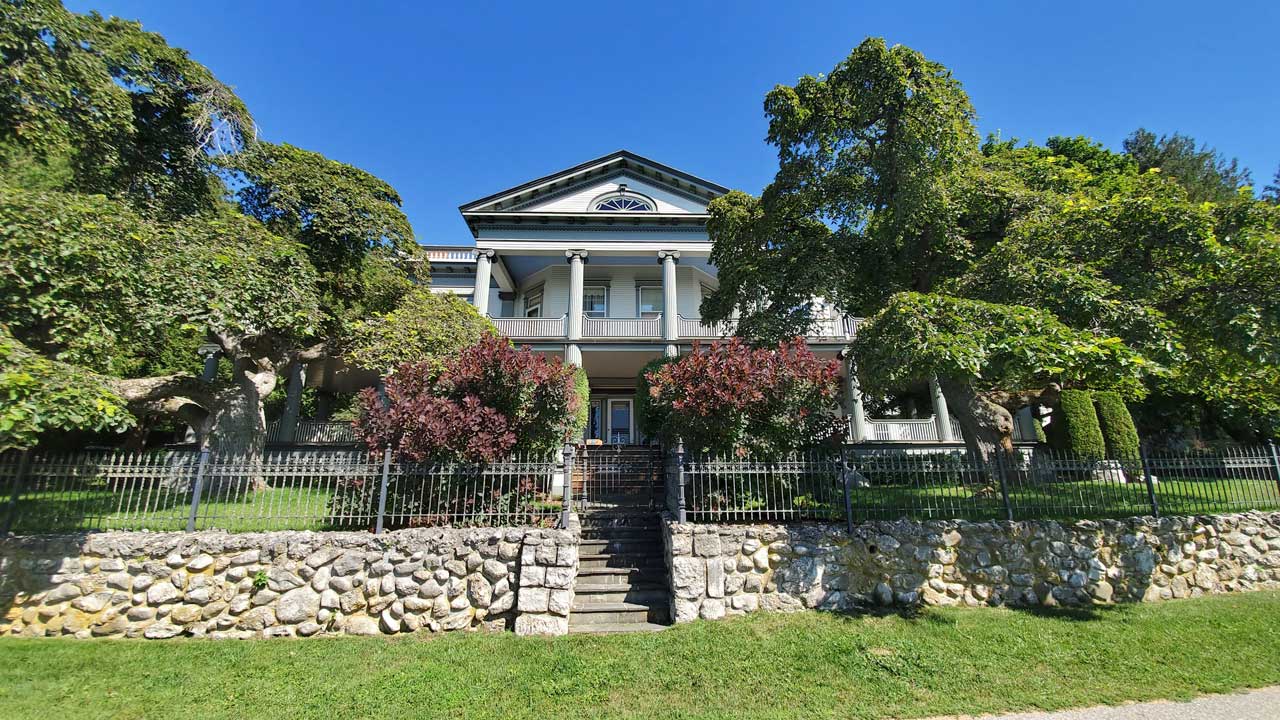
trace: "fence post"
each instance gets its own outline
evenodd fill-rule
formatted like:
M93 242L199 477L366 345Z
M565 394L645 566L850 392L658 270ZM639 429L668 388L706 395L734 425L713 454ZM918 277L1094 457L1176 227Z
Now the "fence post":
M1007 471L1005 467L1004 459L1002 450L996 449L996 468L1000 491L1005 511L1006 519L1011 522L1015 519L1008 490L1006 478Z
M848 460L848 453L847 448L843 444L840 451L841 453L841 473L843 480L843 490L847 532L852 536L854 529L854 522L853 518L851 493L852 473Z
M24 449L21 453L17 470L13 482L13 488L8 502L3 525L0 529L0 535L6 535L11 529L16 516L17 504L29 464L30 449Z
M384 450L380 482L378 506L375 529L375 534L381 534L384 529L384 521L389 479L389 472L392 453L391 448L387 446Z
M1278 491L1280 491L1280 454L1277 453L1277 449L1274 440L1269 439L1267 443L1272 461L1272 466L1275 476Z
M199 504L203 489L205 475L210 455L210 450L206 447L200 451L196 473L192 489L192 496L186 528L187 532L194 532L196 528L196 522Z
M1139 450L1141 464L1149 502L1154 517L1159 517L1159 510L1157 498L1155 493L1154 480L1150 470L1146 449L1146 443L1140 443ZM1278 475L1278 482L1280 482L1280 475Z
M685 474L685 451L682 438L677 438L676 443L676 474L675 474L677 486L677 507L676 518L678 523L687 523L687 513L684 474Z
M574 446L569 443L565 443L562 452L562 487L563 505L560 524L562 528L569 528L569 518L573 511L573 497L572 492L573 470Z

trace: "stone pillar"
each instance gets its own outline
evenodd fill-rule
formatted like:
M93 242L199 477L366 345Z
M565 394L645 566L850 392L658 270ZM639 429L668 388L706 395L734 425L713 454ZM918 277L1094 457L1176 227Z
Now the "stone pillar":
M582 338L583 315L584 267L588 253L584 250L569 250L564 253L570 266L570 286L569 290L567 338L572 342Z
M870 439L863 398L852 355L846 349L844 358L846 415L850 420L850 442L857 443Z
M934 416L938 437L941 442L953 442L955 439L952 432L949 412L946 399L936 378L931 378L929 383Z
M671 251L663 250L658 252L658 258L662 266L662 274L664 301L663 314L663 337L668 343L667 356L675 356L674 345L678 338L678 300L676 268L680 255L679 251Z
M479 314L483 316L488 314L491 277L491 263L496 254L495 250L476 250L476 272L473 296L473 304Z
M292 443L296 438L296 431L300 413L302 393L305 380L305 364L295 361L290 363L286 371L287 381L285 406L280 419L280 428L279 439Z

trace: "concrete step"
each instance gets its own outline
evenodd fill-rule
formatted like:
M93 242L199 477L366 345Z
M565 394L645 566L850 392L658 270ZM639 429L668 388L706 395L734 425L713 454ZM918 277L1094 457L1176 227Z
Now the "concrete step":
M607 554L620 553L642 555L663 555L663 544L661 540L655 537L628 537L626 538L594 538L581 540L579 550L580 554Z
M635 568L608 567L591 569L585 568L580 568L577 577L576 585L650 585L666 588L668 583L667 571L664 565L657 567Z
M661 533L655 528L583 528L581 532L582 543L597 541L651 541L656 543L661 547L663 541Z
M633 623L575 625L570 623L569 634L608 634L642 632L656 632L668 629L669 625L644 622L637 622Z
M666 603L649 605L636 603L578 603L576 599L570 614L570 626L589 626L607 624L642 623L656 623L660 624L668 622L668 609Z
M618 553L579 554L580 570L587 570L601 568L665 568L665 562L661 554L651 555L635 555Z
M669 593L666 588L659 586L642 587L618 585L589 585L577 584L574 589L575 595L574 607L588 607L593 605L626 603L650 606L669 603Z

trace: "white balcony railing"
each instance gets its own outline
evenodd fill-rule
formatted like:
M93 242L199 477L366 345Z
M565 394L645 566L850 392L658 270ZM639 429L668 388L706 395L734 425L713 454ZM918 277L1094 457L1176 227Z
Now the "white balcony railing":
M563 339L566 335L566 315L556 318L490 318L499 332L506 337L522 339Z
M584 317L582 333L584 338L624 338L653 339L662 337L661 314L653 317L640 318Z
M679 338L710 339L725 338L733 336L736 324L731 321L725 321L718 323L705 324L701 318L687 318L680 314L677 325Z
M434 261L475 261L475 251L471 248L452 248L450 249L440 248L426 250L427 259Z
M940 442L934 417L923 419L880 419L868 420L868 427L871 433L869 440L877 442L910 442L933 443ZM1014 442L1026 442L1035 441L1034 437L1026 437L1020 423L1014 422L1013 438ZM953 442L963 442L963 438L958 420L954 417L949 417Z

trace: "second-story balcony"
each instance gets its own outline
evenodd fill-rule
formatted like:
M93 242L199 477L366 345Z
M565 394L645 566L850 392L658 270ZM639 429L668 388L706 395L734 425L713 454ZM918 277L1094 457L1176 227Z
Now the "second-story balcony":
M582 318L582 340L625 340L663 342L663 319L660 313L645 317L606 317L586 316ZM567 315L552 318L492 317L492 321L500 333L515 340L565 340L568 336ZM713 340L733 337L737 325L732 321L706 323L700 318L692 318L677 315L677 335L679 340ZM809 341L841 342L852 338L858 323L856 318L824 317L816 319L806 336Z

